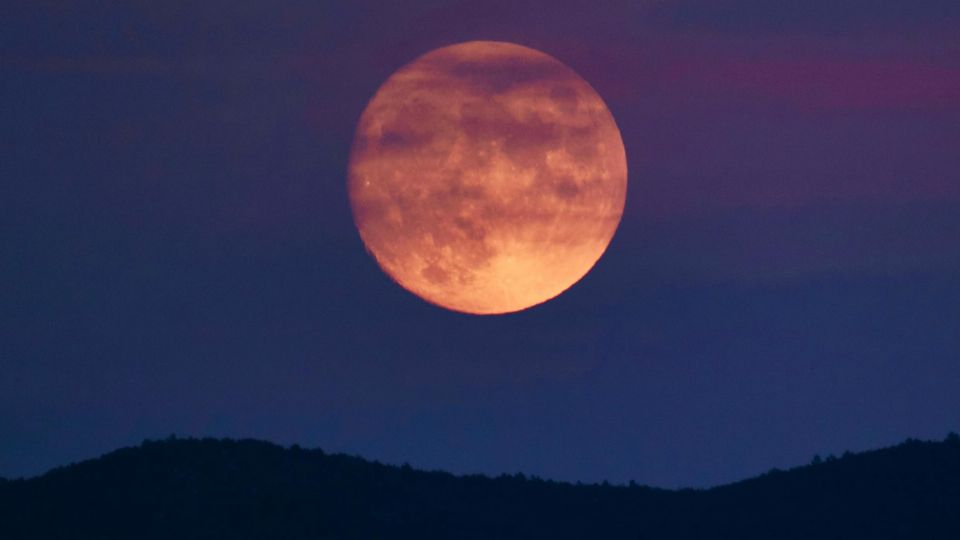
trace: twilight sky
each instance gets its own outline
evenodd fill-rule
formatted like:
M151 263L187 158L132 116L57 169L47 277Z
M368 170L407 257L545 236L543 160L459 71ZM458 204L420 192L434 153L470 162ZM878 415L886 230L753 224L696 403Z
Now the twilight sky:
M566 480L645 483L665 487L712 485L808 462L812 455L863 449L960 430L960 33L960 4L954 0L715 0L299 2L237 1L101 3L14 0L0 5L0 451L0 476L19 477L166 434L254 437L452 472L518 472ZM399 66L436 47L475 39L511 41L547 52L577 71L604 97L623 134L630 174L624 219L605 256L585 279L551 303L498 318L462 315L428 305L392 283L365 252L352 220L346 193L347 158L356 121L378 86Z

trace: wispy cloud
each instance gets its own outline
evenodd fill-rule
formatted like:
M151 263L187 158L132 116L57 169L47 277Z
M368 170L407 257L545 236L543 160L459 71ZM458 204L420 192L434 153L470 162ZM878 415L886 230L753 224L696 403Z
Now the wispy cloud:
M874 29L913 31L935 27L947 29L955 27L960 18L960 3L953 0L808 0L800 2L793 0L680 0L658 3L651 11L651 18L654 22L685 28L735 33L769 33L798 32L816 34L833 34Z
M800 57L732 58L696 65L685 70L685 78L692 79L691 83L717 89L733 90L753 98L780 99L804 108L838 110L895 109L955 109L960 107L960 67L954 67L892 58L876 59L834 58L822 56L806 55Z

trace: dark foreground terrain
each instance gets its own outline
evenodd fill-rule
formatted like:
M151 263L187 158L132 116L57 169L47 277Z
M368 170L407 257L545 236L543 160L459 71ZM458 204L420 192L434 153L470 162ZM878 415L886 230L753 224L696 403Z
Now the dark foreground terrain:
M383 465L358 458L255 441L170 439L116 451L101 458L61 468L30 480L0 481L0 539L189 539L193 538L334 539L614 539L618 538L685 539L877 539L881 538L960 539L960 438L953 434L942 442L910 441L892 448L846 456L709 490L668 491L638 486L572 485L516 476L464 477Z

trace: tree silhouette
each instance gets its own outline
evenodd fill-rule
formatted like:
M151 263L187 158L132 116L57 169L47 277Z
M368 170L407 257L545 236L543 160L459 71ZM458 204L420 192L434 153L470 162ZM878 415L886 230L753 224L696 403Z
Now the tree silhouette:
M739 538L746 539L801 538L960 538L960 439L953 433L943 442L912 441L884 450L854 454L787 471L773 471L756 478L712 489L669 491L637 485L573 485L514 474L493 478L418 471L407 465L396 467L297 446L286 448L261 441L170 438L119 450L98 459L54 470L38 478L0 482L0 536L3 540L76 538L117 539L267 538L394 539L522 539L645 538L668 539Z

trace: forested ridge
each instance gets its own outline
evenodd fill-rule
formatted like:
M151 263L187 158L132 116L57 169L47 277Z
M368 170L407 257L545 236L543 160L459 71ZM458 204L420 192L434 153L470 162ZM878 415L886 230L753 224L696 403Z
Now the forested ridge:
M693 539L727 538L790 539L960 538L960 438L952 434L940 443L911 440L892 448L823 459L788 471L772 471L759 477L712 489L671 491L635 485L576 485L514 475L496 477L460 476L381 464L355 457L252 440L194 439L171 438L113 452L100 458L58 468L33 479L0 481L0 538L9 540L54 538L141 539L231 538L310 539L612 539L616 538Z

